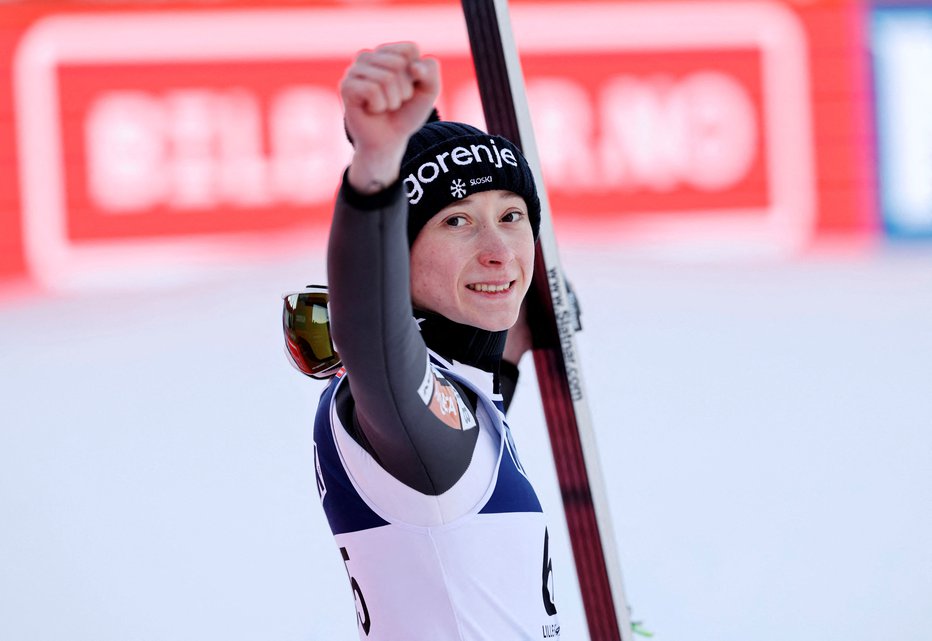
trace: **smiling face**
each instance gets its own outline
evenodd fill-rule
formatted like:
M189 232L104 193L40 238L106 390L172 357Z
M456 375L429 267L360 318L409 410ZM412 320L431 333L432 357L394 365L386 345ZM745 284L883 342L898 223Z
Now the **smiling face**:
M432 217L420 231L411 248L411 293L415 307L438 313L455 322L493 331L509 329L517 319L521 303L530 285L533 272L534 240L524 200L510 191L493 190L475 193L446 207Z

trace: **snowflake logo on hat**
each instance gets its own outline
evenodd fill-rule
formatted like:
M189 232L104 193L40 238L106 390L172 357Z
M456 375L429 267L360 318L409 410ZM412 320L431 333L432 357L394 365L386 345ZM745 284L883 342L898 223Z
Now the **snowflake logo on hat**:
M451 191L452 195L456 198L462 198L466 195L465 182L460 179L453 179L451 186Z

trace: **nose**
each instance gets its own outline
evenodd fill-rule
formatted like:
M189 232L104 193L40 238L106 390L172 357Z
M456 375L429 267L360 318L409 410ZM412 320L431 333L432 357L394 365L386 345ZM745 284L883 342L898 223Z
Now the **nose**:
M494 225L484 225L479 236L479 248L478 257L481 264L489 266L499 266L508 264L514 257L515 253L508 241L505 232Z

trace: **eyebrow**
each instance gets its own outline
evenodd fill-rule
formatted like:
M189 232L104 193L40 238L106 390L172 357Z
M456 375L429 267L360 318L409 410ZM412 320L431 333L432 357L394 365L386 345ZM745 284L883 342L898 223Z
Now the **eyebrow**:
M519 195L512 192L507 193L498 195L500 200L514 200L519 201L523 203L525 202L523 197Z
M511 206L516 206L520 204L527 211L527 204L522 196L506 190L499 190L497 196L499 203L503 202ZM475 192L466 196L451 203L439 211L450 209L456 210L456 206L474 204L474 196L482 192Z

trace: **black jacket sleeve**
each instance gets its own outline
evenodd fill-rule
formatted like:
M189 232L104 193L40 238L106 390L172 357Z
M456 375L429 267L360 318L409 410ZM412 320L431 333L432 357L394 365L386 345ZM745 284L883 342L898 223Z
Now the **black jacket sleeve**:
M469 463L478 436L477 429L452 429L432 412L423 395L433 392L436 381L428 365L427 351L412 314L406 204L400 181L371 196L354 191L345 178L337 198L329 240L327 262L331 320L334 341L346 369L355 425L365 438L360 439L388 473L416 490L433 495L444 493L461 477Z

